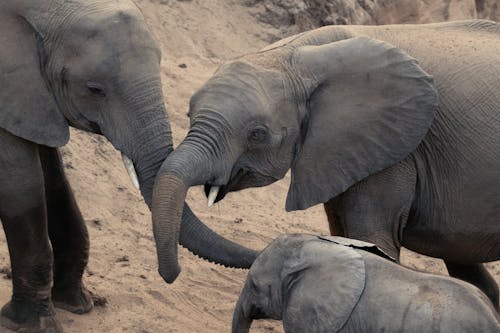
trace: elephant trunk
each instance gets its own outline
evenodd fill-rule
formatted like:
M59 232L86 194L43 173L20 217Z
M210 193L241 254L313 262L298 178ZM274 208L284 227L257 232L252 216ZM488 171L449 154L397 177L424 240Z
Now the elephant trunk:
M134 72L124 76L128 78L141 77L134 80L128 79L132 83L119 88L122 93L122 104L109 109L103 116L103 121L99 125L101 133L105 135L117 150L121 152L127 170L135 185L139 187L146 204L151 208L153 186L157 173L163 162L172 151L172 134L163 98L159 75L143 73L139 75Z
M200 222L184 202L188 188L195 185L200 185L209 180L211 174L210 163L205 156L211 156L194 145L183 143L175 150L163 164L154 183L152 211L154 233L157 249L160 275L169 283L173 282L180 272L178 261L177 246L179 242L195 254L207 260L226 266L238 268L249 268L259 253L225 239Z
M245 309L247 305L247 282L239 298L234 311L233 315L232 324L232 328L231 333L245 333L249 332L252 323L252 319L249 312Z
M159 174L154 186L153 197L153 207L152 211L153 221L153 231L156 243L158 262L158 269L160 274L168 284L174 282L180 272L180 268L178 262L177 244L179 240L180 228L184 203L184 198L186 197L187 189L182 180L174 175L164 174ZM160 221L174 221L170 223L163 223Z
M150 126L151 128L144 131L143 137L145 138L137 140L143 143L136 154L137 158L135 160L134 164L137 175L141 193L146 203L151 210L152 206L152 196L155 179L162 164L172 151L173 150L172 145L170 127L168 123L162 124L159 120Z

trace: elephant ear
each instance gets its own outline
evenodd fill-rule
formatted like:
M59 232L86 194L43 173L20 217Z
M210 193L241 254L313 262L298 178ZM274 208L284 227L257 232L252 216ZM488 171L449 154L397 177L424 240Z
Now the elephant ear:
M286 205L287 210L305 209L313 205L326 202L344 191L357 182L370 175L401 161L417 147L428 131L438 107L438 96L431 77L418 65L417 61L398 48L384 42L364 37L359 37L318 46L304 46L296 49L291 62L310 94L307 105L307 115L303 125L302 145L298 147L296 156L292 166L292 178Z
M17 136L36 143L53 147L63 146L69 140L69 129L67 121L59 111L52 93L50 91L42 73L46 59L42 45L42 38L28 21L21 17L9 17L4 13L0 18L0 32L0 44L2 48L0 55L0 127Z
M366 280L364 259L354 249L333 243L328 243L318 239L305 242L298 258L291 258L285 262L282 274L282 288L284 297L283 306L283 323L285 332L309 332L311 327L317 327L319 332L326 328L328 332L337 332L344 326L358 302L364 290Z
M397 260L392 256L387 253L381 248L374 244L359 240L337 236L318 236L318 239L354 248L364 250L368 252L372 253L389 260L396 262Z

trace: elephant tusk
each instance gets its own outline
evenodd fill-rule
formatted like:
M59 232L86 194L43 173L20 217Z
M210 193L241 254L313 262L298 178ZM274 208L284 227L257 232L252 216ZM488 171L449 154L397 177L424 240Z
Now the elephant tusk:
M221 186L212 186L210 189L207 200L207 203L208 207L211 207L215 201L216 198L218 194L220 187Z
M139 182L138 179L137 174L134 167L132 160L122 153L122 159L125 167L131 179L133 185L139 190L140 190Z

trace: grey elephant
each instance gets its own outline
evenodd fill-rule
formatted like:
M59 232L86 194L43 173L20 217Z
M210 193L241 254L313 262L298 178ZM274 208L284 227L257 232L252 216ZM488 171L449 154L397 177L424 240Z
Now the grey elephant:
M330 26L303 33L278 42L256 53L245 55L222 65L191 99L189 113L191 124L189 133L173 154L166 159L159 172L154 190L171 200L161 201L153 222L168 225L170 234L175 235L180 225L179 217L187 187L204 184L210 204L223 198L226 193L250 187L264 186L282 178L291 168L291 181L286 202L286 210L304 209L323 202L326 209L332 234L368 241L376 244L397 261L401 245L423 254L444 259L451 275L476 284L498 305L498 286L481 263L500 259L500 24L491 21L474 20L424 25L358 26ZM179 274L177 259L177 241L174 237L168 245L171 275ZM159 211L178 212L159 215Z
M249 331L253 319L271 318L283 321L285 333L356 332L446 332L450 333L481 332L500 332L499 318L490 301L480 290L469 284L456 279L414 271L396 264L384 258L384 254L373 244L340 237L324 237L301 234L280 236L261 253L252 266L234 311L232 333L244 333Z
M7 239L11 262L13 279L12 300L1 309L1 323L10 329L34 332L61 332L62 328L55 318L53 305L78 313L84 313L92 309L92 300L81 278L88 259L89 240L86 227L65 175L57 148L66 144L69 138L69 126L104 135L123 155L128 169L140 189L146 203L151 206L153 185L157 171L172 149L171 132L164 106L160 76L160 50L137 7L129 0L62 1L3 0L0 4L0 155L0 216ZM186 206L182 215L183 224L179 241L193 252L209 260L233 267L250 267L257 253L222 238L203 225ZM162 245L171 241L162 225L155 225L154 232L162 274Z

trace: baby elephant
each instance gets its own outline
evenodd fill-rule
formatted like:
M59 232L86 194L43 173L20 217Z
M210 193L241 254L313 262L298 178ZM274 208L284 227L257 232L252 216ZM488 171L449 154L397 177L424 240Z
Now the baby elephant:
M372 244L340 237L323 237L308 235L285 235L276 239L262 252L252 266L234 312L232 327L232 333L248 332L253 319L268 318L282 320L285 332L484 332L500 332L500 323L498 315L489 300L479 289L460 280L418 272L402 267L384 258L384 253Z

